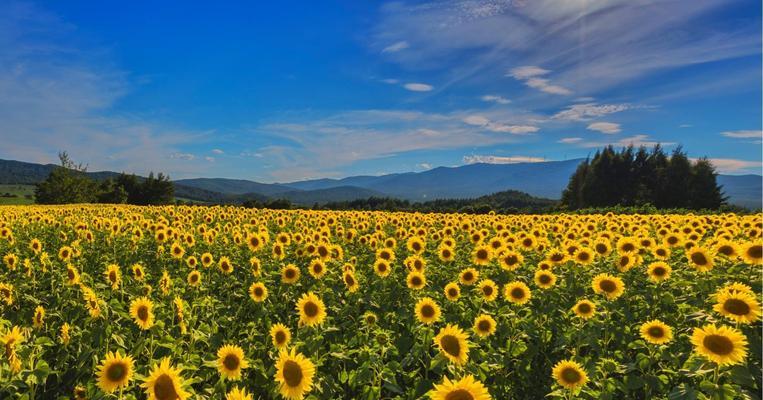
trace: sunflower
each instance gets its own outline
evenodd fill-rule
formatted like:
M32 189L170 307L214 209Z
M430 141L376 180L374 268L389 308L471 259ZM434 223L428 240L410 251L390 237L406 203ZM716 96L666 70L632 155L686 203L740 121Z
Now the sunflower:
M406 283L409 289L418 290L423 289L426 284L426 278L424 274L420 272L414 270L414 271L409 272L406 279Z
M721 366L726 365L740 364L744 361L747 355L747 338L737 329L724 326L707 325L702 328L694 328L691 338L694 349L696 353Z
M42 249L42 245L40 241L37 239L32 239L29 243L29 247L35 254L39 254Z
M141 297L132 301L130 305L130 314L140 329L145 330L149 329L154 325L153 303L146 297Z
M343 280L348 291L348 292L353 293L357 291L359 287L359 284L356 278L354 273L351 271L345 271L343 274Z
M650 343L658 345L667 343L671 341L673 337L672 328L656 318L655 320L649 321L640 326L640 334L643 339Z
M406 242L406 248L411 252L416 254L420 254L424 252L426 248L426 243L423 238L418 236L414 236L409 238Z
M492 398L487 389L481 382L477 380L471 375L467 375L457 381L451 381L448 377L444 377L441 384L435 384L433 389L429 393L430 400L491 400Z
M654 247L653 246L652 253L656 259L661 260L667 260L670 256L671 255L671 251L669 247L663 245L659 245Z
M508 250L503 253L499 258L500 264L501 267L506 270L511 271L515 270L521 266L524 261L524 257L519 253L514 251Z
M269 333L273 344L276 349L283 349L287 347L291 339L291 333L288 327L279 323L275 323L271 328Z
M459 281L464 285L471 286L476 282L479 277L479 273L476 269L472 268L467 268L460 272L459 277Z
M542 289L548 289L554 286L558 277L550 271L546 270L537 270L534 275L534 281L537 286Z
M190 256L186 258L186 265L190 268L196 268L198 265L198 259L194 256Z
M264 241L262 237L255 233L247 233L246 240L247 246L251 252L256 252L261 249L264 245Z
M469 344L468 340L468 335L457 326L449 324L440 329L438 334L434 339L435 344L446 358L457 365L464 365L468 359Z
M579 300L572 308L572 311L579 317L585 319L589 319L595 314L596 310L596 305L592 302L586 299Z
M202 254L201 258L201 262L202 264L205 268L209 268L214 262L214 258L211 253L206 252Z
M287 284L292 284L298 281L300 277L300 269L293 264L288 264L282 268L281 275L282 281Z
M564 360L556 364L553 368L552 373L552 377L556 380L558 384L565 388L572 390L584 386L588 380L587 374L581 365L572 360Z
M455 251L452 247L446 246L440 246L438 249L438 258L443 262L450 262L454 260L455 258Z
M145 380L145 382L141 385L145 390L149 400L186 400L190 394L183 390L183 379L180 375L181 369L173 367L170 363L170 359L166 357L161 360L160 364L155 364L150 374Z
M243 349L238 346L232 345L224 345L217 351L217 368L222 378L232 380L239 380L241 377L241 370L248 368L248 363L245 358Z
M111 264L107 266L105 272L104 270L104 275L113 290L118 289L121 279L121 274L120 267L115 264Z
M218 264L219 269L225 274L229 274L233 271L234 267L232 263L228 257L224 256L219 259Z
M624 272L628 271L636 265L638 261L638 254L632 253L624 253L618 255L615 259L615 265L619 271Z
M647 269L647 274L650 281L658 283L667 280L671 276L672 269L666 262L660 261L650 263Z
M266 287L263 283L259 282L255 282L250 286L249 291L250 298L255 302L259 303L264 301L268 295L268 291Z
M322 300L316 296L313 292L309 292L302 295L297 304L296 308L299 313L299 322L300 326L305 325L310 327L322 324L326 316L325 306Z
M141 264L137 264L132 265L131 269L133 274L134 279L138 281L142 281L145 277L145 273L143 268Z
M195 287L199 286L201 282L201 275L200 271L196 270L194 270L189 273L187 277L187 281L190 286Z
M249 259L249 262L252 274L256 277L259 277L261 274L261 262L257 257L253 256Z
M124 356L119 352L109 352L101 363L96 373L98 380L98 385L105 393L112 393L116 390L125 388L128 384L133 375L133 359L129 356Z
M716 303L712 309L723 316L742 324L750 324L758 320L760 316L760 304L754 295L746 292L727 290L721 290L716 296Z
M279 384L279 390L282 397L289 400L301 400L307 392L311 390L315 373L315 368L313 363L308 358L292 349L291 352L281 351L278 359L276 363L276 370L275 379Z
M714 266L713 259L713 255L707 250L698 246L695 246L690 249L686 251L686 256L689 262L689 264L700 272L707 272L711 270Z
M225 400L253 400L252 394L248 394L245 388L244 389L240 389L237 387L232 388L226 395Z
M741 245L740 255L742 259L746 264L753 265L757 265L763 263L763 243L756 241L751 241Z
M572 256L573 260L577 263L581 265L587 265L591 264L594 260L594 251L587 247L579 247Z
M597 255L605 257L609 255L612 250L611 245L609 240L605 238L597 238L593 243L592 247L594 251Z
M473 330L476 335L480 337L487 337L493 334L496 330L496 322L490 315L482 314L475 318Z
M439 320L441 313L440 307L438 305L434 300L428 297L425 297L419 300L415 306L415 313L416 317L421 323L425 324L430 325Z
M621 296L624 292L625 287L623 282L620 278L607 274L603 273L594 277L592 284L594 292L598 294L603 294L610 300L614 300Z
M36 328L40 328L43 326L45 314L45 310L43 306L38 306L35 308L35 312L33 318L33 326Z
M472 260L474 264L482 266L489 264L493 256L491 246L483 245L481 246L477 246L472 253Z
M413 255L408 257L404 260L404 265L410 270L414 270L418 272L422 272L423 273L426 266L426 262L421 256L417 255Z
M727 240L721 240L715 245L714 250L716 254L719 254L729 259L736 259L739 255L740 251L738 246L734 243Z
M13 291L14 287L12 284L4 283L0 283L0 299L8 305L13 305Z
M71 328L69 324L65 323L61 325L59 337L62 344L67 345L70 341L71 338L70 333Z
M71 247L67 246L64 246L59 249L58 256L61 261L68 262L71 258L73 251Z
M322 278L326 273L326 266L324 262L320 258L316 258L311 261L308 267L308 270L311 276L312 276L316 279Z
M616 246L617 252L620 254L633 254L638 252L639 248L638 242L634 238L630 237L622 237L617 241Z
M378 276L383 278L388 276L391 272L391 268L390 264L387 260L381 259L377 259L373 265L374 271Z
M451 301L455 301L459 298L461 293L458 284L454 282L450 282L452 283L449 283L445 286L444 291L446 298Z
M498 289L497 284L493 281L489 279L483 279L478 285L478 289L482 295L484 300L490 302L494 301L498 295Z
M171 245L170 252L172 258L180 260L184 255L185 253L185 249L178 243L176 242Z
M80 275L77 269L71 264L67 264L67 285L73 286L74 285L78 285L80 282Z
M515 281L509 283L505 285L504 290L504 297L508 300L513 303L522 305L528 302L531 297L531 293L529 287L524 283L519 281Z
M368 311L363 315L363 319L366 325L372 326L376 324L378 318L374 312Z
M551 249L546 256L546 260L548 260L551 264L555 265L559 265L565 263L568 259L568 254L560 249Z

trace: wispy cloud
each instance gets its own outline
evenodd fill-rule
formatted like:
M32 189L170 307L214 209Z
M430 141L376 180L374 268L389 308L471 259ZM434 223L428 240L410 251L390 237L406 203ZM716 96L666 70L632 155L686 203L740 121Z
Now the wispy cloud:
M463 162L466 164L482 163L493 164L504 164L527 163L535 163L549 161L544 158L527 156L506 156L484 155L469 155L463 157Z
M220 149L214 148L216 149L212 149L211 152L215 154L221 155L225 153L222 149Z
M569 144L577 143L582 141L583 139L584 138L576 137L566 137L568 138L563 138L557 141L558 143Z
M628 104L606 104L586 103L584 104L575 104L568 107L564 110L559 112L551 117L554 119L572 121L584 121L603 116L624 111L634 107Z
M760 161L755 161L725 158L710 158L709 160L716 168L719 173L751 173L749 172L760 174L763 167L763 163Z
M498 132L516 134L523 134L534 133L540 130L538 127L530 125L516 125L493 121L482 115L468 115L462 119L463 122L469 125L481 127L492 132Z
M638 147L642 146L647 147L652 147L658 144L665 146L671 146L677 144L674 142L662 141L651 138L650 135L642 134L632 136L623 138L616 141L589 141L581 140L572 142L580 147L589 148L597 148L609 145L616 147L624 147L631 146Z
M620 125L616 123L604 122L596 122L588 125L586 129L596 131L607 134L615 134L621 131Z
M169 155L170 158L173 159L183 160L190 161L194 160L196 157L195 155L188 153L183 153L177 152Z
M725 131L720 134L723 136L733 138L752 138L759 139L763 138L763 131L759 130L739 130L735 131Z
M573 93L570 90L562 86L551 84L549 79L539 77L549 73L551 71L535 66L524 66L511 69L507 74L507 75L524 82L528 86L550 94L565 95L569 95Z
M482 100L486 102L493 102L499 104L505 105L511 103L511 101L501 96L495 95L485 95L481 97L481 101Z
M430 84L418 83L407 83L403 85L404 88L410 91L421 92L427 92L433 90L433 86L429 85Z
M405 49L409 47L409 46L408 42L404 41L399 41L386 47L382 50L382 53L392 53L400 51Z

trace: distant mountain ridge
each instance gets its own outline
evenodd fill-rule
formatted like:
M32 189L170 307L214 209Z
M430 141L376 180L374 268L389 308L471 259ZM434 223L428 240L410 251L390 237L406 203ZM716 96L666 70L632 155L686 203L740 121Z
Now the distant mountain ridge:
M285 183L262 183L243 179L209 178L182 179L175 181L176 196L194 200L219 203L252 200L262 201L281 198L287 199L296 204L307 205L357 200L372 197L389 197L419 202L440 199L468 199L508 190L521 191L535 197L550 199L559 199L571 176L582 159L529 163L501 164L488 164L478 163L455 167L440 167L421 172L398 173L378 176L355 176L339 179L326 178ZM718 181L732 204L752 208L760 208L763 195L762 175L744 175L718 175ZM46 165L7 160L0 160L0 184L33 184L44 180L56 165L50 164ZM118 175L115 171L88 172L95 179L104 179Z

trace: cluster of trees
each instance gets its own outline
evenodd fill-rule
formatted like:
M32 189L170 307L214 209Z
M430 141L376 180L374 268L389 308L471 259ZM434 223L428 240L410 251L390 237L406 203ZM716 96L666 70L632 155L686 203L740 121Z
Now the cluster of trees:
M726 199L716 181L717 172L711 162L704 158L692 162L681 147L676 148L669 157L658 144L650 152L643 146L636 150L632 146L625 148L618 152L611 146L604 148L578 166L562 195L562 204L569 209L621 206L640 206L651 205L659 209L680 208L697 210L702 209L718 209L724 204Z
M117 204L124 203L140 205L169 204L174 203L174 186L169 177L161 173L155 176L152 171L147 178L140 178L134 175L121 174L117 176L98 181L93 179L87 175L87 167L82 164L77 164L71 160L66 152L61 152L59 156L61 166L54 169L45 180L36 185L35 194L35 201L40 204L98 203L108 203Z

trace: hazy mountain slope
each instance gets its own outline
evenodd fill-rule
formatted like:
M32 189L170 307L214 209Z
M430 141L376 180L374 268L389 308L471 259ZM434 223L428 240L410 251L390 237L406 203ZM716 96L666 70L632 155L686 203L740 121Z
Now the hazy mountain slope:
M718 184L722 185L722 189L729 198L730 203L753 209L757 209L761 208L761 199L763 195L763 176L751 174L749 175L719 175L717 179Z
M287 186L275 184L267 184L246 180L238 179L216 178L195 178L191 179L183 179L174 181L175 183L215 192L237 194L256 193L267 196L271 196L276 194L294 190L294 188Z

